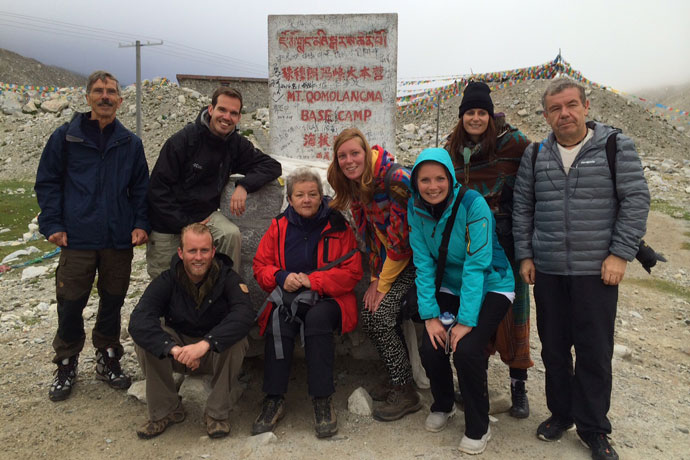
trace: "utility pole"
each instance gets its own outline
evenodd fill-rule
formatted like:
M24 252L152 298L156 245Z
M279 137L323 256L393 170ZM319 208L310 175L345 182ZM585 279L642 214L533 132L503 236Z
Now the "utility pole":
M142 97L141 78L141 46L151 46L162 45L163 41L155 43L148 41L144 45L137 39L136 42L132 44L119 44L118 48L136 47L136 132L137 136L141 137L142 127L142 114L141 101Z

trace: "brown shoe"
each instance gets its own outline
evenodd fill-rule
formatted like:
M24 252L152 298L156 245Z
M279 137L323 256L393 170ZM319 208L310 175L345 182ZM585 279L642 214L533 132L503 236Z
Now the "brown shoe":
M380 421L392 421L400 419L405 415L420 410L422 406L419 395L411 383L399 386L394 386L384 403L373 410L373 417Z
M318 438L324 438L334 436L338 431L336 413L332 402L332 398L330 397L317 398L313 398L315 431Z
M169 425L182 422L186 416L185 410L180 402L177 408L170 412L163 418L156 421L149 420L144 425L137 429L137 434L140 439L151 439L163 433Z
M205 413L205 419L207 430L208 436L211 438L221 438L229 435L230 431L230 427L228 419L216 419L212 417Z
M266 396L262 403L262 408L260 413L252 425L251 434L255 435L275 430L277 423L285 416L285 403L283 397L272 397Z
M373 401L386 401L389 394L393 389L393 385L388 378L380 382L371 388L368 392L371 397Z

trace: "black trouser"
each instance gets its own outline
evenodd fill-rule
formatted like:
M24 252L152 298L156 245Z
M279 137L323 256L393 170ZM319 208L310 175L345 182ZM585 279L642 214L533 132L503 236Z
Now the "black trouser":
M334 353L333 332L341 327L341 314L340 307L334 299L323 299L311 308L305 308L303 303L297 314L304 322L305 350L308 378L308 394L313 397L327 397L334 393L333 373ZM280 314L280 334L285 359L278 360L275 353L274 340L272 328L272 316L280 313L274 308L269 319L265 342L263 391L269 395L284 395L287 390L293 354L295 339L299 335L300 325L295 321L288 323L284 315Z
M98 349L113 348L118 358L124 353L120 341L120 313L129 285L133 248L121 249L81 250L62 248L56 274L56 289L58 321L58 329L53 341L53 347L55 351L53 362L58 363L62 360L80 353L85 343L84 323L82 313L88 301L96 273L98 272L97 288L99 295L99 303L96 321L92 333L93 346Z
M542 357L546 371L546 392L547 406L554 416L575 422L579 431L610 433L611 427L607 414L609 409L612 384L612 362L614 330L617 305L618 287L605 285L599 275L585 276L568 276L552 275L536 272L534 291L537 315L537 327L542 346ZM575 347L576 360L574 368L571 351Z
M458 376L460 389L464 402L465 424L465 435L472 439L479 439L487 432L489 420L488 416L489 408L487 373L488 357L485 349L510 306L510 300L503 295L490 292L486 295L480 311L476 326L458 342L456 350L452 355ZM452 373L449 358L442 346L434 349L428 334L425 328L420 351L420 356L430 382L431 390L434 401L431 407L432 412L450 412L454 404L454 391ZM459 297L442 294L438 296L440 310L457 314Z

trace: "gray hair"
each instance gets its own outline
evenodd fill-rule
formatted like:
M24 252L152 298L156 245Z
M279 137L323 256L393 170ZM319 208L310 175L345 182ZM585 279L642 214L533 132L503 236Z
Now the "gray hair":
M545 111L546 109L546 97L554 95L570 88L577 88L579 92L581 103L585 106L586 100L585 88L574 80L567 77L560 77L551 81L542 96L542 106Z
M295 184L303 182L316 182L318 190L321 197L324 195L322 181L320 175L308 167L300 167L289 174L286 180L287 197L291 197Z
M106 71L102 70L98 70L89 75L87 82L86 93L89 94L94 84L99 80L105 83L107 79L115 81L118 95L122 94L121 93L121 88L118 80L110 73Z

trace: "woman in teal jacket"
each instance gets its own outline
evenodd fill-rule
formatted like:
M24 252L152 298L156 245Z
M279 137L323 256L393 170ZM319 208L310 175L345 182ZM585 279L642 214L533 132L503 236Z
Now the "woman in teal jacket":
M416 281L420 318L425 321L425 330L420 351L421 359L431 383L433 402L425 427L430 431L441 431L454 413L454 387L448 353L452 355L459 377L459 383L465 405L465 432L459 447L462 452L477 454L483 452L491 435L488 423L487 363L486 347L514 298L514 280L507 258L496 237L494 218L484 198L477 192L469 189L465 192L454 219L439 291L435 283L439 260L439 248L454 205L460 194L461 186L455 179L453 163L448 153L442 148L425 149L417 158L411 177L412 195L408 203L408 219L410 227L410 239L416 270ZM445 311L455 316L455 321L448 332L439 318Z

